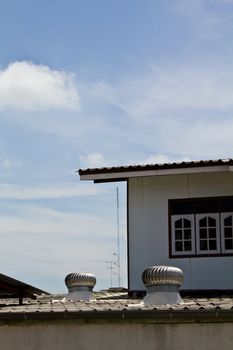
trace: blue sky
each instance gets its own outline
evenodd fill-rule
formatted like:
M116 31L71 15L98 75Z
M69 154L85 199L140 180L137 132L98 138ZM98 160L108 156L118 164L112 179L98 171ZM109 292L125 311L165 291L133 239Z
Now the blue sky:
M226 158L232 156L233 100L233 0L117 0L102 0L32 1L0 0L0 209L0 228L2 240L0 248L1 272L35 285L50 292L64 292L64 275L76 271L90 271L95 273L98 281L97 289L110 286L110 272L107 268L106 260L113 260L116 249L116 185L120 192L120 224L122 268L122 284L126 286L126 235L125 184L96 185L80 181L75 171L80 168L132 164L151 163L181 160Z

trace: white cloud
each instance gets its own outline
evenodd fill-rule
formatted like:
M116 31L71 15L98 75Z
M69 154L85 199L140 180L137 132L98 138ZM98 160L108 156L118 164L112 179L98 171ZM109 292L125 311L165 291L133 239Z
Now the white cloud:
M167 68L162 69L151 67L145 76L139 77L133 77L122 81L117 88L118 92L118 102L121 107L131 118L144 119L149 116L161 115L164 111L170 114L178 109L191 108L195 110L202 109L208 109L225 110L229 108L233 108L233 73L231 68L223 67L212 68L208 67L203 68L199 68L187 66L188 67L173 67L173 69Z
M30 205L18 206L14 204L11 208L16 208L17 213L13 214L1 214L1 231L7 234L18 232L19 236L19 239L22 234L40 234L40 238L45 237L49 234L55 236L57 235L57 240L59 235L69 235L70 239L73 234L73 239L77 239L81 240L88 241L88 235L99 231L98 240L107 239L109 232L115 232L110 219L106 220L103 212L103 217L101 217L89 214L83 214L76 212L64 212L55 210L45 206L41 207L35 205L31 206Z
M172 161L199 159L206 159L232 156L233 140L231 135L233 126L233 74L232 67L228 64L217 65L212 64L199 66L195 65L177 65L172 67L160 66L153 64L143 75L129 76L119 81L115 88L117 98L115 102L125 120L124 127L120 135L121 143L116 146L115 153L109 154L109 149L105 150L107 159L117 159L118 163L128 164L143 163L152 163ZM145 150L152 155L143 160ZM156 150L155 157L152 150Z
M27 186L23 186L11 184L1 183L0 186L0 199L14 199L23 200L44 199L63 198L85 196L94 195L99 194L101 190L97 186L93 186L93 184L86 184L82 183L76 184L66 183L50 185L36 185L32 187Z
M141 161L137 164L160 164L176 162L188 161L192 160L190 158L183 156L185 157L179 157L175 158L166 154L154 154L156 155L152 155Z
M180 123L173 124L173 128L171 127L169 131L169 136L166 141L166 149L172 149L180 154L188 152L189 155L194 155L200 159L206 156L211 159L232 157L233 141L232 137L233 123L233 118L215 120L211 117L197 120L192 120L182 127ZM177 139L177 134L179 134L179 139Z
M21 162L17 161L12 161L11 159L7 158L5 158L2 162L1 164L3 168L8 169L17 168L21 166Z
M72 109L79 107L80 101L79 94L73 80L73 76L65 72L53 70L44 65L37 65L31 62L22 61L20 62L13 62L6 68L0 71L0 109L4 109L8 108L16 110L45 110L53 108Z
M106 103L114 103L115 101L115 92L113 87L104 81L96 81L98 82L93 82L86 84L83 83L81 87L83 95L88 97L89 100L90 98L95 101L95 103L101 102L101 103L105 102Z
M83 166L88 167L103 167L107 162L103 154L96 152L92 153L91 153L85 156L80 156L80 159L83 164Z

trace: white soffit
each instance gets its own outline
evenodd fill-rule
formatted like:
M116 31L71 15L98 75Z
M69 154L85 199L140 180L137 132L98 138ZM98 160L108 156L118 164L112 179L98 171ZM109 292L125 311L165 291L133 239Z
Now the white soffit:
M132 178L136 177L159 176L169 175L188 174L218 172L224 172L233 171L233 166L225 165L221 165L219 166L194 167L186 168L163 169L157 170L149 170L135 171L115 172L92 174L80 175L80 180L106 180L114 180Z

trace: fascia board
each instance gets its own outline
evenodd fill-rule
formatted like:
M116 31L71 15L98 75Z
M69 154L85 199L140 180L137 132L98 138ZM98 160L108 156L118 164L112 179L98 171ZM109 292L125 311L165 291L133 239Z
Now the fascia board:
M223 172L233 171L233 166L224 165L222 166L215 166L184 168L167 169L155 170L130 171L121 172L92 174L80 175L80 180L105 180L107 181L111 179L117 181L119 180L117 179L128 178L140 177L157 176L174 175L187 174L204 173Z

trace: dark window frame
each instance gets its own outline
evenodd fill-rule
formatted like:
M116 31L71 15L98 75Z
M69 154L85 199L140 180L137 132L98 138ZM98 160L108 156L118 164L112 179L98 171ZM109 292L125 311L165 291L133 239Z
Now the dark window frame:
M220 257L233 256L233 249L231 252L227 252L225 248L222 247L223 242L222 223L223 217L225 213L233 213L233 196L221 196L217 197L210 197L192 198L188 198L168 199L168 209L169 245L169 258L173 259L180 258L186 258L193 257L191 258L208 257ZM219 214L218 231L219 253L211 253L211 251L203 253L198 252L197 248L198 246L197 241L200 234L197 234L196 215L200 214ZM176 215L181 215L194 215L194 231L195 249L195 253L179 253L174 251L174 239L172 229L172 217Z

